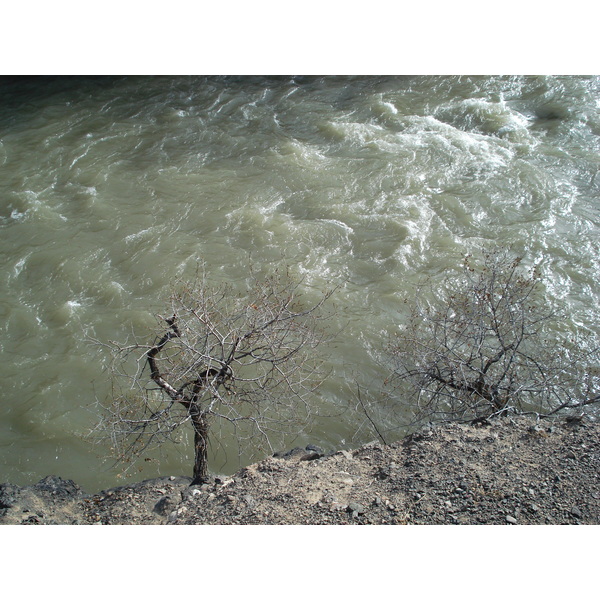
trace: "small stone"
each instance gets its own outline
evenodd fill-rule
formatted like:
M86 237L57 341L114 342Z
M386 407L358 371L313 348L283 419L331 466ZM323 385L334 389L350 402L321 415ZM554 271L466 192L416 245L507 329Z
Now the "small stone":
M535 504L531 504L530 508L532 512L538 512L540 510L538 506Z
M357 515L362 514L366 511L365 510L364 506L358 503L352 502L350 503L349 503L347 508L348 512L356 513Z
M517 522L516 518L510 515L507 515L506 517L506 521L509 523L513 524L517 524Z
M379 467L376 477L381 480L385 480L391 476L391 471L389 467Z
M312 452L320 454L324 454L324 453L323 449L315 445L310 444L305 447L307 452Z
M580 519L583 516L581 510L577 507L573 507L571 510L571 515L576 518Z
M178 514L177 510L173 511L168 515L167 521L170 523L172 523L177 520Z
M176 504L174 500L171 496L163 496L155 505L153 511L161 515L166 516L173 508Z
M342 456L348 460L353 460L353 457L351 453L345 450L342 450L341 452Z

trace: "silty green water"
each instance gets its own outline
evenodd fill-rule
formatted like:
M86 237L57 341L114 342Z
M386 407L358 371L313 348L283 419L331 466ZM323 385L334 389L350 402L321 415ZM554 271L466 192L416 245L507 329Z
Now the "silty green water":
M568 310L570 328L584 334L598 333L600 78L545 77L207 77L6 79L0 82L0 182L1 326L0 480L27 485L51 473L74 479L89 492L121 483L118 468L101 459L107 448L93 447L82 438L96 421L93 404L108 393L103 358L85 338L125 340L129 331L148 327L174 277L191 275L201 260L214 280L243 285L250 263L268 271L285 260L304 281L309 298L331 285L339 285L333 328L343 328L333 347L322 350L332 372L314 403L324 412L337 413L352 401L350 390L355 377L375 390L385 375L375 358L401 314L401 297L423 276L438 276L458 268L463 255L502 243L525 257L526 264L541 264L548 301ZM329 450L367 441L375 436L350 413L331 419L317 419L312 430L289 444L315 443ZM154 455L131 475L134 481L162 474L190 474L190 449L182 445ZM237 446L225 437L214 444L213 471L230 473L257 456L247 452L238 459Z

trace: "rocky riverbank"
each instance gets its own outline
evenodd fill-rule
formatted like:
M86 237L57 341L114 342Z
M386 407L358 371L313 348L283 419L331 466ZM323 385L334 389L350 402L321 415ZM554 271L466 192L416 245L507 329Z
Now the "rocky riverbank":
M317 448L299 449L244 468L232 477L216 478L208 484L190 487L190 478L168 476L88 495L71 481L49 476L33 486L20 487L5 483L0 486L0 524L505 524L600 524L600 424L586 420L536 421L526 417L506 417L478 425L450 424L421 431L400 442L386 446L374 442L352 451L341 451L325 456Z

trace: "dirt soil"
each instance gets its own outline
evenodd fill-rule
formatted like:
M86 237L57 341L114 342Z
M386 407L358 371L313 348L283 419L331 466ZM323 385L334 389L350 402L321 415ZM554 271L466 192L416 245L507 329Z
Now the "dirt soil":
M585 420L536 421L526 417L506 417L479 425L450 424L421 431L400 442L386 446L374 442L352 451L340 451L326 456L317 448L297 449L250 466L229 477L217 478L202 486L190 486L190 477L164 477L87 495L72 481L50 476L33 486L0 485L0 524L491 524L506 525L529 524L600 524L600 424Z

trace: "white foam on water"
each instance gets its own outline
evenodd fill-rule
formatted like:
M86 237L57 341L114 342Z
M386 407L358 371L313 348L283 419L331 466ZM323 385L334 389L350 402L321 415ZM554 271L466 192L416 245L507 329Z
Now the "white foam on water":
M14 272L14 276L17 277L22 271L25 265L28 258L31 254L32 253L28 253L27 255L19 259L13 268Z
M150 235L154 235L155 228L151 227L152 228L147 228L139 231L135 233L127 235L124 239L125 243L130 243L142 239L146 238Z
M328 223L329 223L339 227L346 231L349 235L350 234L354 233L354 229L350 226L343 222L335 219L318 219L316 220L321 222Z

